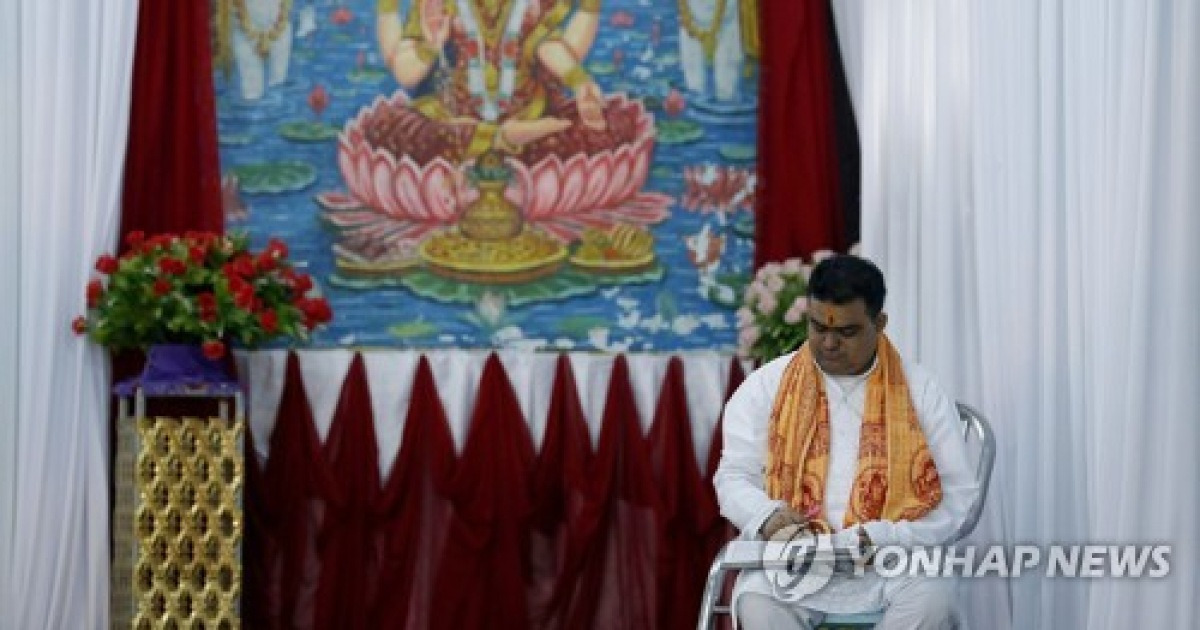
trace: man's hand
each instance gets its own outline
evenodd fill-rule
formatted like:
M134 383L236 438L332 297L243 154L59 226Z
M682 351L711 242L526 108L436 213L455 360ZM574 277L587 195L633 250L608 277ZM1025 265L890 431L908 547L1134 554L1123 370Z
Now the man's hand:
M806 516L801 514L788 505L784 505L776 509L774 513L766 520L760 530L761 537L766 540L772 540L787 527L791 526L802 527L808 524L809 520ZM787 530L788 538L793 530Z

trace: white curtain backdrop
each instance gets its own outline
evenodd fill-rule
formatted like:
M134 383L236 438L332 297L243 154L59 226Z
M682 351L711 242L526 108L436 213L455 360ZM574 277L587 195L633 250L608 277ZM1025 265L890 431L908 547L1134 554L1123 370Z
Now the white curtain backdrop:
M1039 543L1171 543L1171 577L1159 580L1048 580L1030 573L1011 584L1011 628L1192 627L1200 615L1197 582L1200 494L1196 493L1200 359L1200 258L1195 244L1200 237L1200 124L1200 9L1190 0L1133 3L1116 0L921 1L894 3L834 2L846 58L862 64L848 68L863 144L863 251L889 274L893 334L904 348L944 377L955 396L978 403L996 426L1001 450L986 538ZM1005 598L975 586L970 611L975 627L1007 627Z
M9 586L0 621L7 629L108 627L108 372L106 356L99 348L76 338L70 331L71 318L84 311L83 291L96 256L113 249L118 225L122 169L126 140L137 10L137 0L75 0L67 2L25 1L19 7L20 84L9 94L20 96L20 175L19 290L15 292L19 321L19 397L15 427L15 490L11 524L5 524L4 537L14 541L10 561L0 567Z
M0 99L0 295L13 296L18 295L20 276L20 204L20 99L14 97L20 93L20 20L16 0L3 0L0 4L0 14L10 17L0 21L0 93L11 97ZM11 610L13 587L7 567L11 566L13 542L12 534L15 486L17 394L17 341L19 337L17 308L0 308L0 610Z

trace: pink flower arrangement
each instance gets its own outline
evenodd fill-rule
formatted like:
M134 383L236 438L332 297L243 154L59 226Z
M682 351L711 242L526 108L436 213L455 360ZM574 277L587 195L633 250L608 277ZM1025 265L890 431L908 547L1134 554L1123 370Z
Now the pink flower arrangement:
M807 283L812 266L796 257L779 263L769 263L760 268L755 277L745 290L742 307L736 312L739 333L738 352L742 357L753 359L763 363L796 350L806 339L808 306ZM825 252L818 252L813 258L824 257Z

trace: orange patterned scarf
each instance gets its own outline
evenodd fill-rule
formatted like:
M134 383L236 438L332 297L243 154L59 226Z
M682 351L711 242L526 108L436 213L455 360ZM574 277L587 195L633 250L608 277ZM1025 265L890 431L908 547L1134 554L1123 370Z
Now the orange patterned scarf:
M940 479L912 402L900 357L885 335L879 335L877 366L868 378L856 473L843 527L874 520L904 521L916 520L934 508L942 498ZM775 399L769 425L766 486L769 497L784 500L803 515L817 513L821 523L827 525L824 503L830 448L830 426L828 404L822 376L806 343L794 356L786 368Z

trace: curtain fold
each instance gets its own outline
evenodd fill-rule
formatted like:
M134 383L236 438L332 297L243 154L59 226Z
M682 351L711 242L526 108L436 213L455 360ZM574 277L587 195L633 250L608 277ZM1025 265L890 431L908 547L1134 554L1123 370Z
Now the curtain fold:
M130 0L99 0L92 2L21 2L17 11L5 13L19 27L19 85L7 97L19 100L19 203L13 206L19 214L19 285L9 296L19 327L14 346L20 365L14 381L18 395L12 440L14 461L0 472L11 491L12 510L0 518L0 535L13 544L0 570L5 573L1 624L15 628L105 628L109 618L109 442L105 412L108 400L108 367L104 352L70 334L71 319L85 311L83 289L92 275L93 260L114 245L117 233L120 188L128 122L134 32L137 26L137 3Z
M551 629L567 628L563 618L564 608L555 598L557 585L567 582L565 567L565 550L569 539L568 514L572 506L578 503L579 498L571 493L570 475L579 473L579 465L591 456L590 440L569 359L561 354L556 361L554 378L542 444L536 460L532 482L533 507L530 558L531 573L529 591L531 627Z
M324 526L318 537L318 553L321 559L322 578L316 594L316 627L342 627L348 630L372 628L368 618L368 604L377 587L378 559L372 548L373 524L370 513L381 493L372 411L363 358L355 354L343 386L330 433L322 448L322 458L330 463L330 482L336 485L336 492L326 505Z
M139 11L130 118L133 122L129 131L121 226L121 234L140 229L148 234L191 230L223 232L224 215L221 203L217 132L211 63L210 2L177 2L149 1L136 3Z
M834 107L835 98L830 54L833 46L832 21L829 1L763 0L759 11L762 49L758 133L758 188L756 192L756 266L825 249L844 251L849 245L844 218L845 203L839 188L839 164Z
M696 465L686 393L683 364L676 356L669 363L660 393L649 437L652 460L660 493L660 503L657 563L657 620L654 628L687 630L695 626L705 581L697 578L707 574L711 558L704 555L702 533L716 505L713 493L705 489L705 481Z
M284 387L270 444L270 455L262 475L263 487L261 491L250 490L246 496L261 498L261 506L249 506L253 510L261 510L261 519L269 528L255 533L257 544L247 546L269 554L258 560L266 572L267 596L263 597L262 588L252 584L245 593L256 592L261 600L244 600L247 619L266 628L312 628L313 618L312 588L305 576L315 571L315 542L318 526L312 509L318 485L316 470L325 463L312 457L320 454L320 444L312 418L297 356L293 354L288 357Z
M455 465L455 450L445 411L440 400L428 360L422 356L415 372L401 447L375 512L379 521L379 530L375 537L378 551L382 556L379 586L370 608L373 627L385 629L428 628L433 624L429 603L430 590L450 517L450 507L446 500L440 498L449 486Z
M529 482L534 460L533 446L526 423L499 358L493 353L486 360L470 424L467 440L449 489L453 514L434 586L432 628L463 629L500 627L509 628L528 627L529 619L525 588L531 505Z

